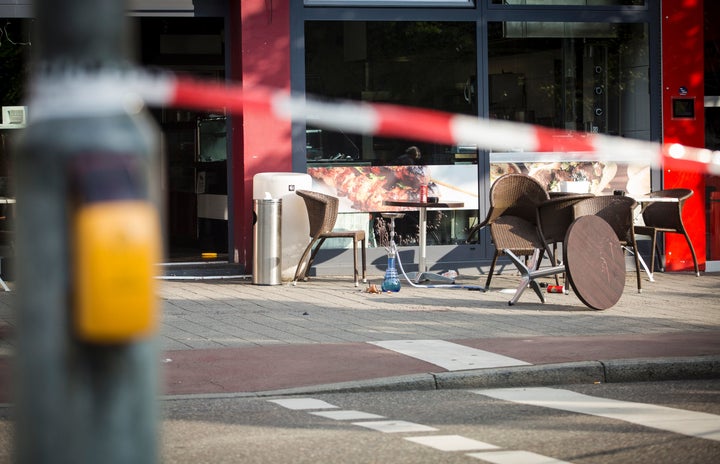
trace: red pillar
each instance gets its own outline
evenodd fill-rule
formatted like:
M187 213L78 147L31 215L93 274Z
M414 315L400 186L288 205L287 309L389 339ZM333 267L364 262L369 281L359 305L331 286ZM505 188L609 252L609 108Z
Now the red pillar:
M230 260L245 266L245 271L250 273L252 260L252 177L259 172L292 172L291 133L291 123L276 118L269 114L252 111L246 111L233 119L232 173L233 193L233 255ZM234 82L241 82L244 87L259 85L276 88L290 89L290 55L289 0L231 0L231 76Z
M663 142L668 143L678 143L695 147L704 147L704 52L703 29L703 0L662 0L662 20ZM705 232L706 221L704 208L705 184L704 174L687 172L666 166L663 171L664 188L691 188L695 194L685 203L683 220L694 245L701 268L705 262L706 239ZM666 269L676 271L693 269L692 257L684 238L678 234L668 234L666 240ZM694 117L678 117L677 113L673 115L673 102L677 99L689 99L694 101Z

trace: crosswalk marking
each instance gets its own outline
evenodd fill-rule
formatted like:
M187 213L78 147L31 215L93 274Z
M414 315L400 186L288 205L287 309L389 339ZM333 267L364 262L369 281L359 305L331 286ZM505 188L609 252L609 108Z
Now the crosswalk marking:
M449 371L524 365L529 365L530 363L502 355L461 345L441 340L388 340L386 341L376 341L368 343L437 365Z
M340 421L347 420L354 420L377 419L382 419L385 417L380 415L353 410L338 410L336 411L329 411L311 412L311 414L318 416Z
M525 451L500 451L500 447L491 444L457 435L428 435L413 437L404 437L406 440L442 451L449 452L480 451L492 451L488 452L469 453L468 456L498 464L570 464L556 459ZM310 398L293 398L287 399L267 400L270 402L292 410L303 410L313 415L338 420L363 420L359 422L350 422L354 425L385 433L410 433L435 432L439 429L430 426L401 420L379 420L371 421L366 419L384 418L382 416L355 410L343 410L336 406L321 400Z
M526 451L510 451L499 451L487 452L469 453L466 455L488 462L495 464L570 464L565 461L560 460L535 453Z
M437 431L436 428L424 425L400 420L387 420L383 421L353 422L353 425L359 426L386 433L424 432Z
M406 440L416 443L431 447L438 450L451 452L456 451L487 450L498 449L495 445L457 435L434 435L432 436L405 437Z
M286 399L268 400L268 401L292 410L328 409L335 409L339 407L320 400L309 398L292 398L290 399Z
M534 388L518 388L471 390L475 393L507 401L568 411L619 420L648 427L700 438L720 441L720 416L708 413L696 412L649 404L616 400L590 396L567 390L542 387Z

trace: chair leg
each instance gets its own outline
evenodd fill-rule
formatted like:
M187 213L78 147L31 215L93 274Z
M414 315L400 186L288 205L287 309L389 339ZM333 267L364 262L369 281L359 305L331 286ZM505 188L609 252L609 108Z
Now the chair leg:
M488 274L486 281L485 288L486 292L489 288L492 277L497 260L500 254L500 253L499 249L495 254L492 261Z
M311 268L316 256L326 239L327 238L323 237L318 239L313 239L308 245L304 251L296 269L295 275L292 282L294 286L299 279L307 280ZM351 237L353 242L353 275L355 286L359 286L359 282L360 272L358 256L358 241L353 237ZM367 276L366 239L359 240L361 244L361 250L360 250L362 262L362 281L367 283Z
M293 285L296 285L297 280L305 277L307 273L307 269L309 269L309 262L307 263L307 267L305 267L305 262L313 247L315 241L313 238L304 251L298 263L295 274L293 280Z
M360 274L358 266L358 254L362 255L361 256L362 270L362 281L363 283L367 282L366 275L366 239L359 240L361 248L362 249L358 250L358 241L355 236L353 239L353 256L354 274L355 286L357 287L359 284L359 278Z
M650 273L653 274L654 272L654 266L657 247L657 242L656 244L657 236L657 232L654 228L651 235L650 234L651 240L651 258Z
M367 282L366 273L366 240L365 238L361 240L361 246L362 268L362 281L363 283Z
M557 266L557 257L556 259L557 251L557 243L553 243L553 245L552 254L550 254L551 264L553 267ZM555 284L559 286L559 281L558 274L554 274ZM549 250L548 248L548 252L549 254Z
M551 261L551 265L554 267L558 266L557 255L557 243L553 243L552 253L550 252L549 247L546 246L546 250L548 254ZM563 294L569 294L570 288L571 286L566 272L562 272L562 277L564 290ZM560 285L560 279L559 275L554 273L555 285Z
M354 236L352 239L353 251L353 269L354 283L355 287L359 287L359 280L358 261L357 257L358 253L357 245L357 241Z
M321 247L326 239L325 237L321 237L317 242L311 254L307 264L303 278L307 279L309 272L310 268L311 268L315 258Z
M697 259L695 251L689 236L687 232L683 229L683 233L690 249L694 264L694 268L696 275L696 276L700 276L699 268Z
M472 243L471 240L473 236L477 233L479 233L480 228L478 224L476 224L469 229L468 234L466 241L468 243ZM479 242L479 237L478 240Z
M633 249L632 250L635 262L638 293L642 293L641 280L641 268L639 258L639 254L636 242L633 235L632 241L632 245Z
M661 271L661 272L665 272L665 264L664 257L659 247L659 243L656 242L655 249L656 254L657 256L659 267Z

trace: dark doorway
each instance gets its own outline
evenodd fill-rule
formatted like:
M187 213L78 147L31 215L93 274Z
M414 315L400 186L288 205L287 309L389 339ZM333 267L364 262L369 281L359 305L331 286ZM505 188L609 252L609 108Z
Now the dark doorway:
M169 261L197 261L211 259L227 261L228 235L227 200L228 196L226 116L221 113L203 113L173 108L162 108L151 110L162 132L163 150L163 173L159 180L165 204L167 253ZM225 80L225 27L223 18L165 17L136 18L138 59L143 66L161 68L180 74L190 75L205 79Z

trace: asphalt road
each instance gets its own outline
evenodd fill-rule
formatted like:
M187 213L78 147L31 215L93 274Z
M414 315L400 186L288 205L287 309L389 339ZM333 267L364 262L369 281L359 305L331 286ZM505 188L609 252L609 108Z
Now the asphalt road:
M455 390L325 394L304 397L197 399L163 401L163 438L162 453L164 462L181 463L211 462L216 463L451 463L496 462L501 464L570 462L575 463L714 463L720 461L720 380L558 386L551 389L520 388L512 391L529 402L541 399L550 392L554 397L540 405L493 397L506 395L509 390ZM593 408L593 414L557 409L568 405ZM595 416L614 413L614 418Z

